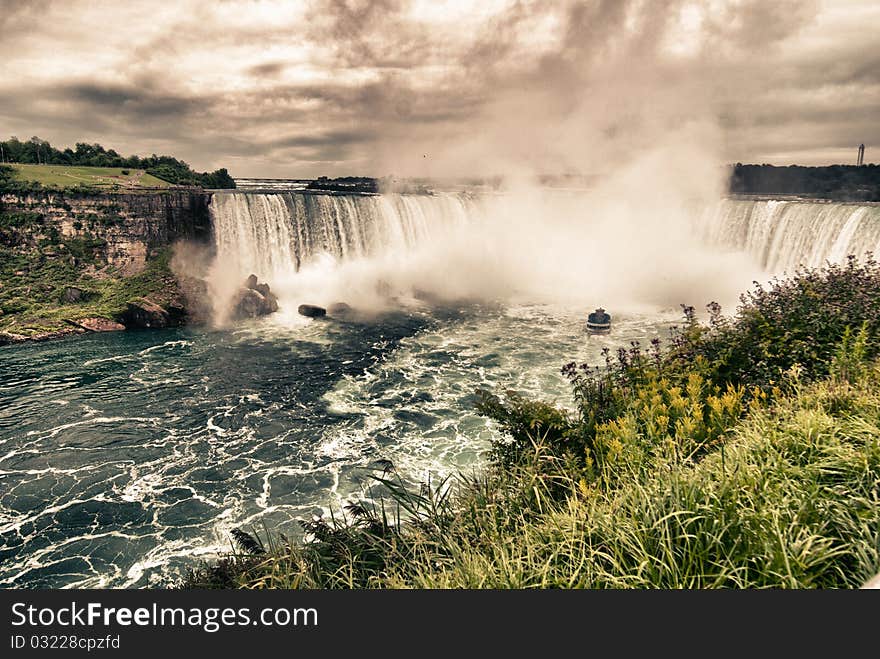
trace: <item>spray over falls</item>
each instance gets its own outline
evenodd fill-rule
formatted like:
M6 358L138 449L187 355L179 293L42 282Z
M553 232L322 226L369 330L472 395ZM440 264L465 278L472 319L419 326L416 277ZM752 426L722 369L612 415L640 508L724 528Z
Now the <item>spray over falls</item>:
M880 250L880 206L786 200L723 199L701 213L695 205L623 200L585 191L570 193L543 191L502 195L461 193L365 195L288 192L216 194L211 206L216 246L215 286L222 291L224 278L237 282L252 272L270 281L288 303L379 305L382 298L467 299L586 304L593 302L632 309L675 308L681 301L701 306L714 298L730 309L738 295L753 279L792 270L799 265L812 266Z

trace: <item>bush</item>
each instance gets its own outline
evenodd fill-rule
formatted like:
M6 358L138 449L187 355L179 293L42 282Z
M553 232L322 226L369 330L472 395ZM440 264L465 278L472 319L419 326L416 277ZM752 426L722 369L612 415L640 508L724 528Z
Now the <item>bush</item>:
M5 228L14 229L30 227L35 227L43 224L44 220L43 216L39 213L26 211L22 212L4 212L0 211L0 230Z
M90 235L86 235L77 237L65 239L63 243L67 248L68 252L79 261L88 262L93 262L96 257L96 251L106 246L106 240Z
M863 358L870 360L880 355L880 265L871 255L862 263L851 255L843 265L831 264L815 269L802 269L789 279L773 281L768 287L757 285L741 298L741 306L732 320L726 321L716 312L710 329L701 333L691 344L692 351L710 362L716 383L733 382L749 386L771 387L782 379L783 374L797 363L808 380L827 376L836 351L848 330L863 330Z

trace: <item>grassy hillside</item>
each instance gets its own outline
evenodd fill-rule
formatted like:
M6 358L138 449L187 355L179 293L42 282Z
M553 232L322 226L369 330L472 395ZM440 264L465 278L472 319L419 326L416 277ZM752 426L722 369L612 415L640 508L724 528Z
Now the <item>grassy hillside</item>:
M95 174L94 168L113 168L130 170L131 174L125 176L136 177L136 172L144 171L156 178L174 185L208 188L235 188L235 182L224 167L211 172L196 172L185 162L171 156L154 154L144 157L136 156L124 157L114 150L95 143L77 142L74 148L57 149L47 141L35 136L24 143L15 137L0 142L4 162L17 164L59 166L67 168L87 167L86 172L61 172L65 174L72 173L74 178L83 175L89 176ZM146 179L139 185L144 186L156 185L155 180ZM120 172L108 172L111 184ZM80 181L81 185L98 184L98 181ZM53 184L70 185L66 179ZM0 185L3 185L3 172L0 166Z
M97 318L118 321L125 310L127 301L139 297L147 297L161 304L169 303L177 290L176 281L169 267L171 248L165 248L154 258L148 261L143 273L126 277L110 266L103 266L98 256L103 246L103 240L94 237L76 238L61 237L44 245L41 249L28 252L0 248L0 333L30 338L37 338L70 329L70 322L86 318ZM73 286L83 291L83 299L74 303L64 302L63 295L65 288Z
M125 188L148 187L170 187L169 183L153 176L140 169L132 169L100 167L53 165L13 164L13 180L61 188L82 185L111 188L116 187Z

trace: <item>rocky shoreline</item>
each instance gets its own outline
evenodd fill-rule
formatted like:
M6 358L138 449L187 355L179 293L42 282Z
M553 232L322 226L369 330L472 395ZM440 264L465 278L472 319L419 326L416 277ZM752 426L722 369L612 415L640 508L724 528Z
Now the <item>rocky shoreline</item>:
M175 244L184 241L206 245L210 237L209 194L178 190L132 193L37 191L0 192L0 345L46 340L96 332L118 331L143 327L166 327L208 320L205 283L176 275L171 266Z
M146 329L162 329L187 325L203 326L209 323L213 317L213 310L207 298L206 285L201 281L188 281L188 287L198 289L199 295L181 293L182 286L179 282L170 296L171 302L159 303L149 297L136 297L127 302L125 311L115 319L99 316L61 318L62 327L20 335L10 331L0 331L0 346L45 341L86 334ZM273 313L279 309L277 298L267 283L260 283L255 275L251 275L235 293L230 301L230 320L237 321L255 318Z

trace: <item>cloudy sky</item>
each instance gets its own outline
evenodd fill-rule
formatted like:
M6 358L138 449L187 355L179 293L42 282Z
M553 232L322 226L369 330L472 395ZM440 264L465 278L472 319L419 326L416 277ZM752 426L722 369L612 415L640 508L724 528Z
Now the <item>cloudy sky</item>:
M445 2L438 0L335 0L312 2L269 0L0 0L0 135L40 136L58 146L97 141L125 154L170 153L203 170L226 166L234 176L423 175L597 171L659 141L705 143L719 161L819 164L854 161L858 143L867 144L867 161L880 162L880 4L873 0L634 0Z

